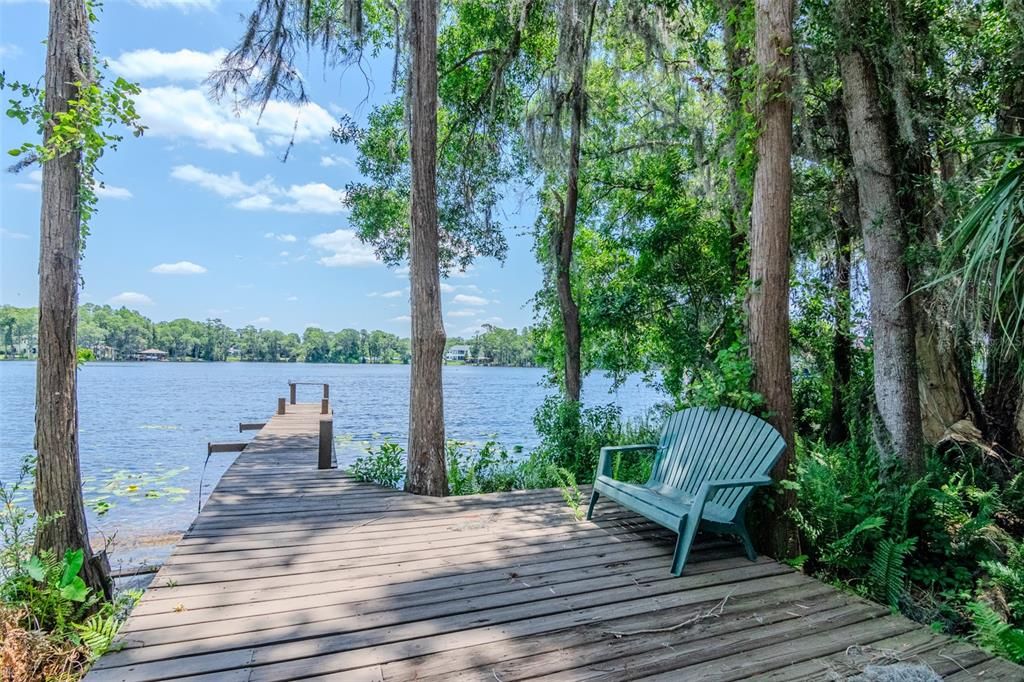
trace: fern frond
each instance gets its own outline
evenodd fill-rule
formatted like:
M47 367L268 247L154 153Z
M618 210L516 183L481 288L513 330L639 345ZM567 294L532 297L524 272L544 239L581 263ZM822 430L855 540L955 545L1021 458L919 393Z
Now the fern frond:
M910 538L898 543L886 538L879 542L871 564L869 575L869 584L873 595L881 602L893 608L897 608L900 597L903 593L906 580L905 558L916 546L917 538Z
M76 627L82 643L87 647L91 659L96 660L109 650L121 624L114 614L103 615L99 614L93 614L83 623Z
M968 605L972 615L972 621L976 629L976 637L980 644L997 654L1016 662L1024 663L1024 630L1015 628L1001 618L999 614L986 604L979 602Z

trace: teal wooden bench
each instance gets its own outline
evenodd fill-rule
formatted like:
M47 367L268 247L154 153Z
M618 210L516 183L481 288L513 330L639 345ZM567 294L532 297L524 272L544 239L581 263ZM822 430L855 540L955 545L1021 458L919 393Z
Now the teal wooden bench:
M698 528L739 537L751 561L757 558L745 522L745 507L754 487L769 485L772 481L769 474L786 447L779 433L765 421L742 411L725 407L712 410L698 406L675 413L666 421L657 444L634 445L602 448L587 517L591 520L596 502L603 495L650 520L679 534L670 572L677 576L681 574ZM612 476L613 458L617 454L653 450L655 454L650 479L643 486L615 480Z

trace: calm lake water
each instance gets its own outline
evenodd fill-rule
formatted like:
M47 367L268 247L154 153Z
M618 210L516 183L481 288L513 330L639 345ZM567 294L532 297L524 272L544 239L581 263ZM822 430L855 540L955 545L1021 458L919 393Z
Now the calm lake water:
M287 381L330 382L339 465L345 467L369 445L387 438L404 444L407 428L409 366L396 365L344 365L264 363L98 363L86 364L79 372L81 457L86 501L90 503L90 529L113 539L114 566L161 560L170 541L188 527L196 513L200 495L204 500L235 455L214 454L203 473L207 441L248 439L252 433L238 434L239 421L264 421L274 412L278 396L287 396ZM535 410L554 389L544 383L544 369L451 366L444 368L447 437L477 443L492 439L530 449L538 440L531 420ZM33 452L35 363L31 362L0 362L0 481L9 482L16 473L22 456ZM664 397L635 378L611 393L612 381L595 373L584 382L584 400L588 405L617 404L627 418L640 418ZM299 402L316 402L320 399L319 386L299 386ZM101 515L96 511L109 503L110 507Z

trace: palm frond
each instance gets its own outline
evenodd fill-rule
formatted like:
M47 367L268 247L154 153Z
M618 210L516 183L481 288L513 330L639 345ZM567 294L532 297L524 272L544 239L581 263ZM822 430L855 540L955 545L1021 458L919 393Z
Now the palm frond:
M1019 343L1024 326L1024 136L998 138L984 142L990 146L988 153L1002 159L1002 165L988 189L977 201L952 234L944 268L947 273L935 283L957 277L959 283L955 293L956 305L966 309L971 301L982 301L982 306L977 312L989 321L989 326L999 329L1015 344Z

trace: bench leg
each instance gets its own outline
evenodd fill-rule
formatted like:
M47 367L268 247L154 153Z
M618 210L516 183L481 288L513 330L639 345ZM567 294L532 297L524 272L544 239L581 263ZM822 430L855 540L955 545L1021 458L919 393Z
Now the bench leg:
M591 519L595 505L598 500L600 495L598 491L594 490L592 494L591 498L586 516L587 521Z
M680 576L685 566L691 546L696 534L700 519L688 515L682 519L680 523L676 547L672 563L671 574L675 576Z
M737 529L737 533L742 543L747 556L750 561L756 561L758 556L748 532L745 526L740 525Z

